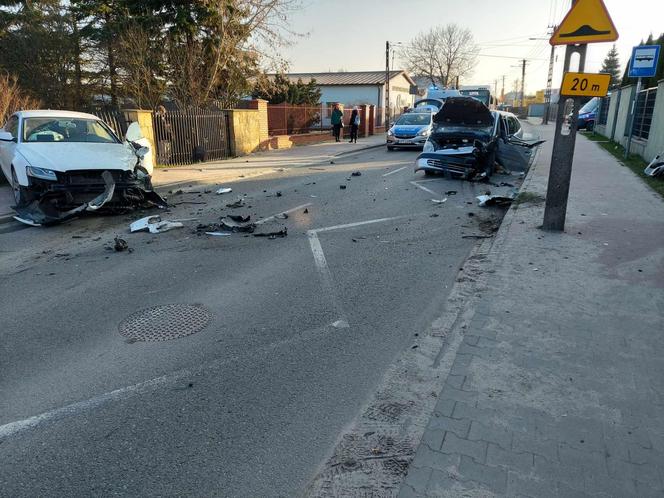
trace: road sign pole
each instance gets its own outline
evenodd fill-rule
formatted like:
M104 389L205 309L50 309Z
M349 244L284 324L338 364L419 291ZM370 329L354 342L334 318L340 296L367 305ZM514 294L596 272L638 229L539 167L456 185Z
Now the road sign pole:
M578 121L579 107L582 101L580 97L573 98L573 107L569 125L569 132L564 134L563 130L566 108L565 103L567 99L561 95L558 105L554 142L548 184L544 217L542 229L552 231L564 231L573 159ZM586 44L576 46L568 45L565 52L564 72L568 72L572 55L577 52L580 56L578 72L583 72L585 68L585 61L587 49Z
M641 90L642 86L642 79L643 78L639 77L637 83L636 90L631 100L630 110L631 109L630 115L628 132L627 139L627 143L625 149L624 158L627 159L630 153L633 131L636 114L636 105L638 101L639 94Z

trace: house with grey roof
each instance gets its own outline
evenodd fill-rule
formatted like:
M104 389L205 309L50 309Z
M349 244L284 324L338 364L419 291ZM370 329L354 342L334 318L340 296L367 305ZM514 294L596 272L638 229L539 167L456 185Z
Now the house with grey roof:
M365 104L374 105L380 110L376 115L383 115L382 110L385 105L385 71L362 71L358 72L297 73L288 73L284 75L294 82L301 80L306 83L314 79L321 92L321 103L326 104L340 103L346 107ZM395 70L390 72L389 78L390 92L390 106L397 115L402 108L412 106L417 97L417 87L411 77L404 70Z

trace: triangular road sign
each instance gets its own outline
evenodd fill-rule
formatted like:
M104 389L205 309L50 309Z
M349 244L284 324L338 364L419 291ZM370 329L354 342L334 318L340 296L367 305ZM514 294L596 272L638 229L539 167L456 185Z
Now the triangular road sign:
M583 44L614 41L618 39L618 33L602 0L577 0L571 9L556 30L550 40L551 45Z

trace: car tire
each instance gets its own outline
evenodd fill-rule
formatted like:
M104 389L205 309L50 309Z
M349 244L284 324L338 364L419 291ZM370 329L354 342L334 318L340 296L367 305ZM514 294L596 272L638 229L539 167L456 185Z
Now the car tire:
M588 121L586 125L586 129L588 132L592 132L594 128L594 121Z
M392 146L387 146L387 150L390 151L394 151L394 147Z
M28 205L32 201L34 196L25 187L21 186L16 175L13 165L11 169L12 183L12 189L15 203L17 207L22 207Z

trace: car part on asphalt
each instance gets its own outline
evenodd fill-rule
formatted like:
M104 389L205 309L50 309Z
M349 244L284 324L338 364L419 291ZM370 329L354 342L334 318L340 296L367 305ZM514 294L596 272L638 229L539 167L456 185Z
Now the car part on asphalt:
M253 233L254 237L266 237L270 239L281 238L285 237L288 235L286 226L284 228L278 231L259 233Z
M113 249L117 252L122 252L129 249L129 246L126 240L116 236L114 239L114 245Z
M220 227L230 232L240 232L253 233L256 227L255 223L247 221L237 221L229 217L221 218Z
M480 207L484 207L496 205L497 206L504 206L509 205L513 202L516 197L516 192L506 195L482 195L477 197Z
M140 219L130 224L130 231L132 233L146 230L153 234L165 232L174 229L184 227L183 222L175 221L162 220L160 216L151 216Z
M220 188L216 191L216 194L220 195L232 192L232 188L224 187Z
M226 204L226 207L231 208L236 208L243 207L245 204L245 202L243 198L242 197L238 197L236 201L232 203Z

